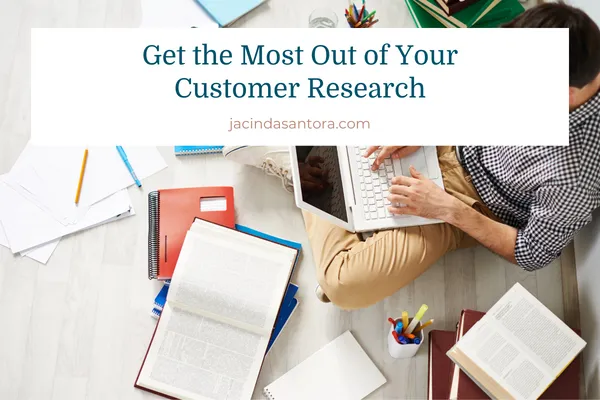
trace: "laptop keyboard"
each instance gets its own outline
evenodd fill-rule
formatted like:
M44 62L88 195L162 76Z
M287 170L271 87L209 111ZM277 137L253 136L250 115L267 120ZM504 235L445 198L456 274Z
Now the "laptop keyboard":
M358 174L360 181L360 185L364 215L366 220L375 220L389 218L391 215L388 208L391 204L387 198L389 194L389 188L392 178L399 175L402 175L401 171L395 171L391 158L386 158L377 171L372 171L371 166L377 154L377 151L368 158L364 158L363 155L367 149L367 145L355 147Z

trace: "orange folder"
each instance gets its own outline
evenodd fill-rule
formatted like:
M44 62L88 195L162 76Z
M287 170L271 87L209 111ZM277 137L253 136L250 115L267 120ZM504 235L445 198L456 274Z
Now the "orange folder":
M195 218L198 218L234 229L235 225L234 192L232 187L202 187L200 188L189 188L160 190L149 193L149 203L148 207L149 217L148 275L149 279L155 279L166 280L172 277L185 237ZM226 209L222 211L201 211L201 201L208 198L226 198Z

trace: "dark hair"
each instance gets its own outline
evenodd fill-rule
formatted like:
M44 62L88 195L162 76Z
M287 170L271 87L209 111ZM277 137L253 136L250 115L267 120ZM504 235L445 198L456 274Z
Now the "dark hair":
M504 26L510 28L569 28L569 48L570 58L569 62L570 72L569 80L571 87L582 88L594 80L600 73L600 30L596 23L582 10L565 4L562 1L558 3L547 3L529 9Z

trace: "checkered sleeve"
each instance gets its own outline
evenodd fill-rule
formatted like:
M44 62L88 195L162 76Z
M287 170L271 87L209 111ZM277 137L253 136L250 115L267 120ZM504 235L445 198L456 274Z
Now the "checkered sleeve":
M577 187L572 188L558 187L544 187L537 190L531 209L530 217L526 226L518 231L515 249L516 262L525 270L532 271L544 267L560 256L562 251L580 229L591 221L591 214L594 208L588 191Z

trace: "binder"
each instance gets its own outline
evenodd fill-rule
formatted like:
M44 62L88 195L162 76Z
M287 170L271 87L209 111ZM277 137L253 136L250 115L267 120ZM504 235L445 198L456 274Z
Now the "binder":
M235 225L235 217L233 187L201 187L199 188L188 188L160 190L149 193L148 198L149 229L148 238L148 278L164 280L171 278L186 235L195 218L198 218L233 229ZM225 210L213 211L201 211L201 199L224 198L226 203Z

